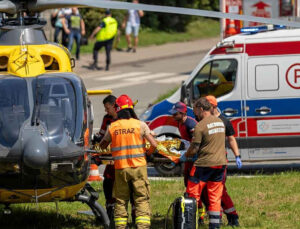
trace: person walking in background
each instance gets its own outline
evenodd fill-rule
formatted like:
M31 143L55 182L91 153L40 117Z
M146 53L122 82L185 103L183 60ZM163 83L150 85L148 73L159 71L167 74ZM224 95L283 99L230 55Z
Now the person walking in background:
M96 42L94 46L93 53L93 58L94 62L91 66L92 69L99 69L97 65L98 61L98 52L103 46L105 47L106 55L106 65L105 70L107 71L109 70L109 66L111 62L111 51L113 44L114 37L116 36L118 27L118 24L115 18L113 18L109 9L107 9L105 13L105 17L102 21L99 26L96 27L90 37L90 39L93 39L96 34Z
M76 44L76 59L79 60L80 56L80 45L81 35L85 35L85 24L78 10L78 8L74 7L72 8L72 12L71 14L66 16L64 20L62 22L64 30L68 36L68 46L67 46L70 52L71 52L74 40L75 38ZM67 24L66 22L67 20Z
M55 43L59 43L59 35L64 33L62 22L63 17L64 17L62 9L57 9L52 13L51 18L51 22L54 27L55 31L54 32L54 41ZM62 37L63 39L63 34Z
M139 39L138 39L140 24L140 17L142 17L144 16L144 12L141 10L129 10L127 15L125 18L122 26L125 28L126 25L126 29L125 31L126 35L126 38L128 46L127 52L129 52L132 50L133 52L137 52L136 51L138 44ZM134 40L134 45L132 49L131 36L131 35L133 32ZM139 2L138 0L133 0L132 2L136 4L140 3Z

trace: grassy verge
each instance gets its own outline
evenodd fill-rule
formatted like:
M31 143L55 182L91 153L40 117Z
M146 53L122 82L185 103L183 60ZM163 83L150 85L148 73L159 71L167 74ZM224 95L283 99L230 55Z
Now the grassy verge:
M178 90L179 86L178 86L174 88L173 88L162 94L158 96L156 100L155 101L154 100L152 104L154 104L158 103L163 100L169 97L173 94Z
M139 46L141 47L155 45L161 45L166 43L175 42L180 42L189 41L202 38L214 37L218 36L220 31L219 28L219 22L214 20L208 19L200 19L189 24L185 33L179 33L159 31L154 31L148 28L141 29L139 36ZM94 43L89 41L89 45L81 47L81 53L92 53ZM125 35L123 34L119 43L119 47L125 49L127 46ZM75 45L73 45L73 53L75 53Z
M249 178L232 176L228 178L226 185L229 193L233 200L240 217L241 228L300 228L300 223L299 219L300 211L300 172L286 172L277 174L262 176L260 175ZM54 202L53 203L41 204L37 208L35 204L24 204L13 206L13 214L8 216L0 215L0 222L1 228L86 228L84 229L97 227L93 218L83 215L76 214L78 210L88 210L88 207L79 203L61 203L59 206L59 214L56 215ZM152 228L159 229L164 227L164 218L170 203L184 192L184 186L181 178L176 180L166 181L160 180L151 182ZM99 203L103 204L105 199L101 191ZM98 190L103 190L99 183L92 185ZM225 217L222 222L227 223ZM207 225L207 219L205 219Z

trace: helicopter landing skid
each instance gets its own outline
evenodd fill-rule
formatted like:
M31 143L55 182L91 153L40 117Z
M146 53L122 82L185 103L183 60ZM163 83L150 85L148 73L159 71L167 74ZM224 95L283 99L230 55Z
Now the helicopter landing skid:
M95 191L91 185L87 183L80 193L76 195L75 201L79 201L83 203L85 203L91 208L92 212L88 211L84 212L79 212L81 213L89 215L94 215L99 222L103 224L105 228L109 228L110 224L110 221L105 209L97 202L99 196L98 192Z

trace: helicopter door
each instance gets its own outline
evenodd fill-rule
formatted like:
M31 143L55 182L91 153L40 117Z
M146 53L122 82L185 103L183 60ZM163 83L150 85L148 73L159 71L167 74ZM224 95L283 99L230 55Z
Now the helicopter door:
M1 79L0 80L0 143L2 146L11 147L13 146L19 137L20 128L26 119L28 119L30 113L29 108L29 104L27 86L26 82L24 79L13 77L6 77Z

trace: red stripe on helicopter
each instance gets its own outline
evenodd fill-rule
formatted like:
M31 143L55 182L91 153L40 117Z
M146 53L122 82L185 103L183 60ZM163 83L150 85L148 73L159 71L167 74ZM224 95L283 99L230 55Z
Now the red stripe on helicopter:
M256 43L246 44L245 49L245 53L246 53L250 56L259 56L278 55L299 54L300 52L300 42L298 41L289 41L287 42L280 42L260 43ZM211 55L226 54L240 53L242 52L237 49L237 51L236 52L232 51L233 48L238 48L242 48L244 44L235 44L234 47L220 47L213 50L210 54ZM229 52L227 50L232 50Z

